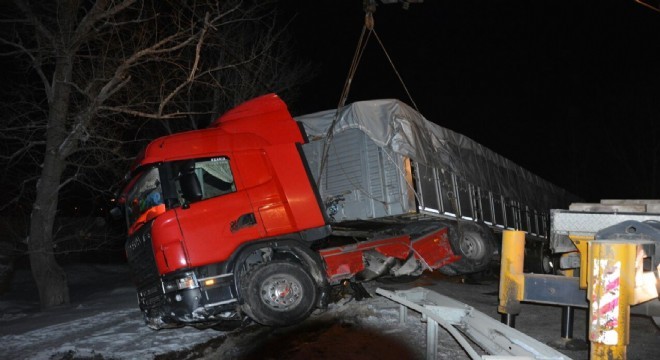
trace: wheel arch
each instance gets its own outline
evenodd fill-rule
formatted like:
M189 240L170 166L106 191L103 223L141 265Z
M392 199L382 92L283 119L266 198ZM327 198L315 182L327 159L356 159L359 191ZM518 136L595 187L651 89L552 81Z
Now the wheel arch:
M272 256L271 260L282 259L286 259L298 262L305 267L319 287L324 286L328 284L324 263L320 255L309 247L309 243L296 239L284 239L272 239L251 243L240 248L230 260L228 264L229 268L233 269L235 279L237 284L240 284L241 266L258 251L272 252Z

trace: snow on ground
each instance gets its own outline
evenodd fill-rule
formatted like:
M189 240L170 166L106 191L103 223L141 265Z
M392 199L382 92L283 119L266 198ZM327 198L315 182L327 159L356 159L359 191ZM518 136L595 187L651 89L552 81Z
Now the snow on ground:
M199 330L191 327L153 331L144 324L126 265L74 265L65 267L70 282L72 305L40 313L37 293L28 270L19 270L15 273L10 292L0 296L0 359L156 359L160 360L197 359L348 359L425 359L426 329L417 313L408 310L406 323L400 324L397 304L374 293L377 287L400 289L415 286L423 286L460 300L497 319L497 280L493 279L475 284L464 284L452 279L426 275L410 285L383 284L376 282L365 283L366 290L374 297L358 301L348 293L325 310L318 310L307 320L300 324L285 328L272 328L254 324L244 328L226 332L211 329ZM517 328L545 343L558 339L561 308L529 304L523 304L523 311L517 319ZM628 359L648 359L660 353L659 331L648 318L634 317L631 321L631 342L628 353ZM438 358L459 360L469 358L451 336L440 330L438 344ZM584 339L585 325L580 319L586 318L584 310L577 310L576 315L575 337ZM563 352L574 359L588 359L588 353L585 349Z
M146 359L217 358L221 352L223 358L263 358L264 350L258 347L280 336L293 336L299 328L276 329L257 325L230 332L216 331L212 329L200 330L190 327L155 331L148 328L144 323L136 302L136 296L127 267L123 265L75 265L66 267L70 284L72 305L43 312L39 311L38 294L28 270L18 270L14 275L10 292L0 296L0 341L2 348L0 359L66 359L81 358L104 359ZM348 296L338 304L331 304L327 310L316 312L309 321L300 325L308 335L326 337L328 333L341 332L330 337L342 342L338 346L345 346L349 343L361 343L360 347L365 343L358 333L371 328L370 337L381 330L385 337L400 338L404 332L407 337L419 339L419 345L423 346L423 328L412 324L407 328L398 326L397 306L383 298L357 302ZM317 338L303 346L296 346L296 351L309 347L309 343L314 343L318 346L334 346L326 341ZM416 354L411 358L418 358L421 354ZM280 352L273 356L285 355ZM268 347L272 350L278 347Z
M1 359L53 359L79 357L126 359L150 359L157 355L183 349L194 344L207 341L222 334L214 331L202 331L192 328L184 328L171 331L154 331L145 326L136 301L136 292L130 281L130 277L126 265L75 265L66 268L70 282L72 305L43 312L38 311L38 295L28 271L20 270L15 273L10 293L0 296L0 340L3 350L0 354Z
M382 297L375 295L369 299L357 301L349 293L337 303L330 304L327 310L318 310L306 321L299 325L286 328L273 328L256 325L228 332L217 331L212 329L200 330L191 327L153 331L144 324L136 302L136 296L127 267L121 265L72 265L65 268L69 277L72 305L43 312L39 312L38 295L29 271L24 269L15 272L10 292L0 296L0 342L2 346L1 359L190 359L194 358L215 359L310 359L336 358L338 350L345 359L406 359L424 358L425 328L419 321L419 315L410 312L408 316L411 320L403 324L399 323L398 305ZM464 352L451 339L445 337L440 344L444 354L460 359L466 358ZM378 283L367 285L372 295Z

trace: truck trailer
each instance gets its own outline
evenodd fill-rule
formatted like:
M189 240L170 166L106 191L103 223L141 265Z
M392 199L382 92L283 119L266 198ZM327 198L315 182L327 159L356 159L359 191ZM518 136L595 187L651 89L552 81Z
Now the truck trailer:
M330 287L346 281L359 282L385 277L401 279L418 276L425 270L438 270L450 275L483 271L498 255L497 233L504 229L523 229L534 242L548 244L548 209L565 207L576 198L465 136L433 124L412 108L397 100L360 101L342 108L293 118L281 98L271 93L243 103L218 118L208 128L170 135L153 140L135 159L118 198L129 229L125 249L138 294L139 306L149 327L156 329L184 326L206 327L221 324L240 324L249 319L265 325L284 326L304 320L315 308L327 306Z

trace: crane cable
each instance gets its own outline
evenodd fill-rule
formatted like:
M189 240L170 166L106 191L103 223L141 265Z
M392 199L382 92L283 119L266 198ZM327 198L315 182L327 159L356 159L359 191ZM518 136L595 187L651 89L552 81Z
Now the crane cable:
M351 64L334 117L327 131L326 138L323 148L318 178L317 179L317 186L320 190L321 180L327 164L329 148L333 138L335 126L339 119L339 114L342 107L344 107L349 94L351 85L361 59L371 34L373 33L398 79L402 85L415 110L419 111L417 106L385 47L383 43L378 36L374 28L373 12L375 11L375 6L365 6L365 20Z
M397 77L400 82L413 106L418 113L420 111L419 110L408 89L406 85L398 71L385 47L375 31L374 29L373 32L376 39L380 45L392 68Z

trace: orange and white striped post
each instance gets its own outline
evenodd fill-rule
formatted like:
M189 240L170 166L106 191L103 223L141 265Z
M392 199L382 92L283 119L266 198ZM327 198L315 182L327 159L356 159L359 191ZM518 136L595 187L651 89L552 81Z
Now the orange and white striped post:
M635 275L635 263L637 252L637 243L623 243L610 240L601 241L596 240L590 242L588 265L588 289L590 316L589 323L589 338L591 342L591 352L590 359L595 360L606 359L611 360L626 359L626 348L629 342L629 329L630 307L634 301Z

